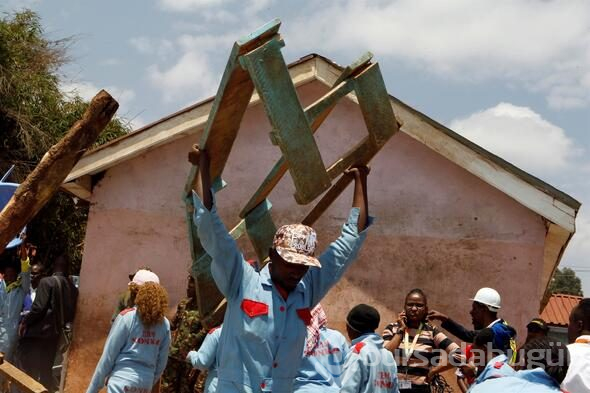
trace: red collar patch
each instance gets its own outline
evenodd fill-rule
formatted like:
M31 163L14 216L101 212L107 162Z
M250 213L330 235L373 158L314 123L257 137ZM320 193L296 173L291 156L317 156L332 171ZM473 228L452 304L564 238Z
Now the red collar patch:
M364 342L360 342L356 344L355 344L352 351L357 354L359 354L361 350L366 344Z

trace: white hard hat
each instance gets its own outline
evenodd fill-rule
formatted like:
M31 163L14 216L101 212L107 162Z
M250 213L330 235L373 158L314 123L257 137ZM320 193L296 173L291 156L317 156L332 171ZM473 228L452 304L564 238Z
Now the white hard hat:
M499 293L495 290L491 288L485 287L478 290L475 296L472 300L482 304L486 305L490 311L494 312L498 311L501 307L501 298Z

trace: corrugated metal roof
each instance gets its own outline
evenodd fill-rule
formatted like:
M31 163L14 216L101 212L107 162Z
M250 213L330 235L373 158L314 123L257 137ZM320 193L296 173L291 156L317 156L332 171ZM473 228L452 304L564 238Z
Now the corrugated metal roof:
M578 305L578 304L583 297L563 294L553 294L550 298L541 315L541 318L549 325L562 327L566 327L568 325L570 313L574 307Z

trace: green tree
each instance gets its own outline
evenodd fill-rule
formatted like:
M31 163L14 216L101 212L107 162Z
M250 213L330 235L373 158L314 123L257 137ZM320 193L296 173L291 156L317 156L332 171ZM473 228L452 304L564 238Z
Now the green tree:
M15 167L11 180L21 182L36 165L51 145L57 142L82 114L89 104L78 96L65 95L60 89L60 69L67 61L67 47L73 42L70 38L51 40L45 36L39 17L32 11L26 10L5 16L0 21L0 176L14 163ZM75 272L79 269L88 208L85 204L77 202L70 196L60 191L42 210L28 226L28 239L39 247L39 260L50 266L57 255L64 253L69 257ZM119 118L115 118L100 136L97 145L127 133L130 128Z
M575 271L570 268L566 267L562 269L557 269L554 275L549 288L552 294L567 294L579 296L583 296L582 287L580 278L576 276Z

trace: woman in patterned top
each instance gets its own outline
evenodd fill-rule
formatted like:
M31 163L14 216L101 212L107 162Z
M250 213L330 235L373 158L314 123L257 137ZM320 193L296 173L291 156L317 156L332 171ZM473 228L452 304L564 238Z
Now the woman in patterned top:
M421 289L413 289L406 295L404 311L399 314L397 321L388 325L384 330L383 337L385 343L384 347L392 352L398 365L398 376L400 393L421 392L432 392L429 383L435 375L451 367L445 360L440 365L442 359L440 352L434 350L444 350L446 354L454 356L459 363L462 359L458 345L449 339L439 328L428 323L427 319L428 309L426 296Z

